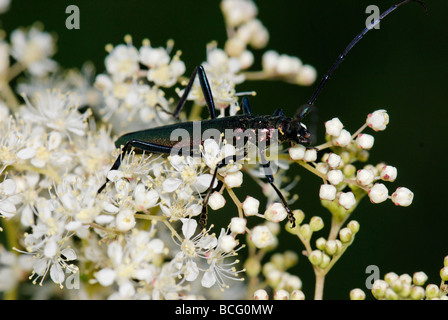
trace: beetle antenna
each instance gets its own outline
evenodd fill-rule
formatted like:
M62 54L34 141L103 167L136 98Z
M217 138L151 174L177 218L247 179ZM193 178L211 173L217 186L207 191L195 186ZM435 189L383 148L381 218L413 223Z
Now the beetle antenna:
M342 62L345 58L348 53L364 36L367 32L375 27L381 20L401 6L412 1L417 2L422 5L426 14L428 10L426 6L423 1L419 0L404 0L392 6L387 10L382 13L378 19L376 19L367 27L353 39L345 49L338 57L329 70L324 76L321 80L317 88L312 96L307 103L307 104L302 107L297 114L296 118L300 121L309 113L314 103L324 87L334 72L337 68Z

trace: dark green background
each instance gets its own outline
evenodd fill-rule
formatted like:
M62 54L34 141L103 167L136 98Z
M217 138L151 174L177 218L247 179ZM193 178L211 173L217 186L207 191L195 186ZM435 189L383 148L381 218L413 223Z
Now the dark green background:
M395 207L390 201L374 206L365 198L352 217L360 222L361 229L355 241L327 277L324 298L333 299L347 299L351 289L357 287L365 290L366 267L373 264L378 266L382 276L389 271L400 273L427 272L430 282L440 284L439 273L444 256L448 254L447 219L446 129L447 117L447 22L448 0L426 1L429 11L427 16L419 5L412 3L399 9L382 22L380 30L371 31L354 49L337 71L317 102L319 121L318 143L323 141L323 122L336 116L341 119L349 131L354 132L364 121L367 113L380 108L388 109L391 121L386 131L375 134L375 146L371 152L371 163L385 161L398 167L398 180L388 185L391 192L398 186L406 186L415 193L414 204L407 208ZM116 1L94 0L76 1L13 1L10 11L0 17L4 27L8 32L21 25L26 26L38 20L45 24L45 29L58 33L58 52L55 59L66 67L80 67L85 60L92 60L100 73L104 70L105 45L122 43L124 34L131 34L137 47L143 38L149 38L154 46L163 46L169 38L175 39L175 48L183 51L182 59L187 63L187 74L198 64L205 60L205 44L216 39L222 48L225 38L224 22L217 1L205 0L175 1ZM337 56L364 26L367 15L364 9L371 4L377 4L383 12L395 1L278 1L258 0L259 18L271 33L268 48L299 57L317 69L319 78L325 73ZM258 95L250 100L256 113L268 114L281 107L290 115L311 96L314 87L300 87L277 82L247 82L238 90L256 90ZM301 197L296 204L309 215L319 215L329 222L329 213L320 205L317 197L320 181L297 166L291 171L301 175L302 179L295 190ZM311 267L302 257L298 267L307 299L313 296L314 282ZM65 8L71 3L80 6L81 30L66 30L65 25ZM280 239L285 247L299 251L303 249L293 236L286 235ZM238 193L242 200L247 190L254 185L246 178L248 185ZM256 67L260 62L260 54L256 54Z

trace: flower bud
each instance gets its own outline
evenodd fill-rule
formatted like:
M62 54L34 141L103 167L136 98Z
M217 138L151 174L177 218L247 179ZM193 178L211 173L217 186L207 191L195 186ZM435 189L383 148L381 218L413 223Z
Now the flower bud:
M347 225L347 227L351 230L353 234L356 234L359 230L360 226L358 222L355 220L350 221Z
M313 232L319 231L320 230L324 227L324 223L321 217L315 216L313 216L310 221L310 227Z
M274 295L274 300L289 300L289 293L285 290L281 289L281 290L276 291Z
M242 204L243 210L246 216L250 216L258 214L259 207L260 203L259 200L256 199L252 197L248 196L244 202Z
M306 150L306 147L302 145L298 144L296 144L288 150L290 156L292 160L301 160L304 158Z
M222 195L222 194L216 191L212 193L209 198L208 204L212 210L217 210L221 208L224 207L224 206L226 202L225 198Z
M388 190L386 186L384 184L380 183L376 183L368 192L369 197L372 203L380 203L385 201L388 197Z
M425 289L419 286L414 286L411 288L410 297L413 300L420 300L424 299L425 295Z
M254 300L268 300L269 298L269 297L266 291L262 289L259 289L255 291L253 296L254 298Z
M339 199L338 204L345 208L346 210L350 210L356 203L356 199L353 193L351 192L345 192L347 193L342 193L339 195Z
M414 195L413 192L408 189L404 187L398 187L394 193L393 193L391 198L395 205L407 207L408 206L412 203Z
M322 259L323 255L322 251L318 250L313 250L310 254L308 258L311 263L312 264L317 266L318 265L322 262Z
M327 267L330 263L331 259L327 254L323 253L322 256L322 260L320 264L319 263L319 267L323 269Z
M397 176L397 168L392 166L387 165L382 168L380 175L382 180L387 181L394 182Z
M344 176L341 170L329 170L327 174L327 179L332 185L336 186L343 181L344 177Z
M344 129L342 129L339 136L337 138L333 139L333 143L335 146L346 147L349 145L352 140L351 137L351 133L348 131Z
M256 226L252 231L251 235L251 239L255 246L259 248L264 248L275 243L275 238L268 227L266 226Z
M342 228L339 232L339 238L342 243L347 243L351 241L352 239L353 234L352 231L348 228Z
M290 295L290 300L305 300L305 297L304 293L300 290L293 290Z
M237 172L227 174L224 178L224 181L226 185L230 188L240 187L242 185L243 181L243 174L241 171L237 171Z
M369 127L376 131L381 131L385 130L387 125L389 122L389 116L386 111L387 110L380 109L382 110L377 110L367 116L366 122Z
M432 299L438 297L439 293L439 287L437 285L433 284L428 284L425 291L427 299Z
M336 241L334 240L328 240L325 245L325 251L328 255L332 255L336 254L338 250L338 246Z
M325 238L321 237L316 240L316 247L320 250L324 250L325 248L326 242L327 242Z
M316 149L307 149L305 152L303 160L307 162L312 162L316 161L317 157L317 153Z
M328 184L324 184L320 186L319 196L321 200L327 200L331 201L335 199L336 195L336 191L337 191L335 186Z
M361 149L365 149L368 150L372 148L374 143L374 138L372 135L366 134L359 134L356 140L357 144Z
M246 223L246 219L237 217L233 217L231 220L230 224L230 228L231 232L238 234L243 234L245 231Z
M418 286L423 286L426 281L427 281L428 277L424 272L415 272L413 275L413 283Z
M366 296L366 295L363 290L357 288L350 291L350 300L365 300Z
M340 135L343 128L344 127L341 121L336 117L332 119L326 122L325 121L326 132L327 134L332 136L337 137Z
M395 280L399 279L399 277L396 273L392 272L387 273L384 277L384 279L390 286Z
M329 169L329 165L327 163L323 162L320 162L316 164L315 168L320 172L325 175L326 175Z
M264 214L265 219L266 219L273 222L278 222L282 221L287 217L287 213L285 208L284 207L281 203L273 203L268 206L268 207Z
M301 67L296 76L295 81L298 85L308 86L314 83L316 79L317 75L317 71L316 70L313 66L305 64Z
M359 184L363 186L366 186L372 183L373 182L375 177L373 172L371 170L365 169L360 169L362 170L358 170L357 173L356 179Z
M386 281L382 280L377 280L373 282L372 289L371 288L372 293L376 299L383 299L386 294L386 292L389 287L388 283Z
M388 300L398 300L399 296L398 295L393 289L389 288L386 291L385 298Z
M330 153L327 160L326 161L332 170L333 169L339 167L341 163L341 157L338 155L334 153Z
M448 281L448 266L443 267L440 271L440 276L443 282L444 281Z

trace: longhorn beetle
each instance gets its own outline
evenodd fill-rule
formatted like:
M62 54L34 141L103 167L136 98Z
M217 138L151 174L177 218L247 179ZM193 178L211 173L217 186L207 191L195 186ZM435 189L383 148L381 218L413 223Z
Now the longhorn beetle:
M242 102L243 114L220 118L216 118L213 96L204 68L200 65L195 68L173 114L174 118L177 119L187 99L189 93L197 75L210 115L211 119L200 121L201 133L209 129L213 129L223 132L227 129L231 129L243 131L247 129L255 131L262 130L267 133L262 138L268 140L272 138L270 133L275 129L278 133L278 142L290 142L302 144L309 146L311 140L310 133L302 123L302 121L310 111L318 96L336 69L342 62L350 50L362 39L365 34L379 23L384 18L402 5L414 1L419 3L427 11L425 4L420 0L404 0L392 6L381 14L379 18L375 20L352 40L345 49L338 57L329 70L322 79L311 97L305 105L300 108L294 118L287 117L280 108L271 115L257 115L253 114L247 97L243 97ZM177 129L183 129L192 135L194 122L183 122L139 131L126 134L118 138L115 143L117 148L121 147L121 152L110 170L117 170L120 166L122 157L132 149L141 152L146 152L160 154L175 154L181 151L182 147L189 147L191 151L197 150L203 142L202 135L198 138L193 136L184 146L180 146L171 139L171 133ZM218 169L223 167L232 161L236 161L245 157L233 155L225 158L216 165L211 182L204 199L200 219L200 225L205 226L207 222L207 204L217 177ZM268 170L270 165L263 155L264 150L260 150L260 155L266 178L280 199L287 212L291 225L295 228L295 219L292 212L280 190L276 187L272 173ZM106 177L106 181L98 191L99 194L109 181ZM262 139L258 135L254 139Z

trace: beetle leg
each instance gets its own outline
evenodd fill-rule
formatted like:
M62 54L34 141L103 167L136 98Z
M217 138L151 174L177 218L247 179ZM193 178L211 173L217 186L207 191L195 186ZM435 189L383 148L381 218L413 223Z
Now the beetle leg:
M116 170L120 167L122 159L125 155L127 153L133 148L151 153L164 154L170 154L173 148L161 145L150 143L145 141L132 139L126 143L123 147L119 156L118 156L110 170ZM98 193L101 193L106 186L109 180L106 176L106 182L99 188Z
M263 150L260 150L260 154L262 163L262 166L265 170L265 176L268 181L273 188L277 195L280 199L281 200L284 207L287 212L289 221L291 222L291 227L294 228L296 224L295 223L295 219L292 211L289 207L286 200L277 186L275 186L274 182L274 178L272 174L272 170L270 168L270 162L266 160L263 154Z
M174 118L178 119L180 113L185 103L193 85L196 75L198 76L201 87L204 97L206 103L208 107L211 119L215 119L216 117L214 100L213 99L211 88L208 81L205 71L202 65L198 65L194 70L192 74L181 98L173 114Z
M216 180L217 174L219 169L225 166L230 163L230 161L236 162L242 159L248 155L246 155L246 151L245 149L244 155L236 156L238 155L229 156L223 159L216 165L210 185L208 189L205 197L203 201L203 205L202 210L199 221L201 226L205 227L207 223L207 205Z

